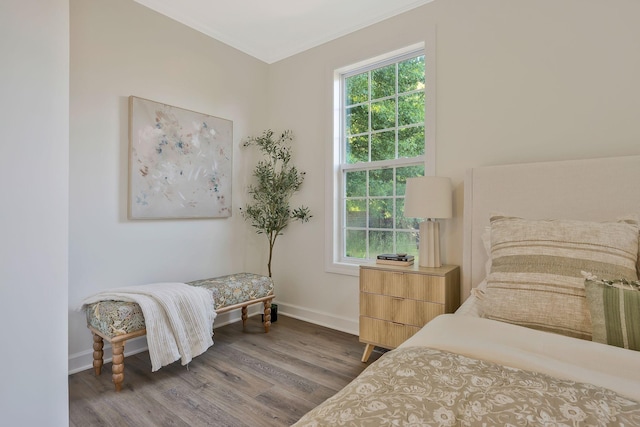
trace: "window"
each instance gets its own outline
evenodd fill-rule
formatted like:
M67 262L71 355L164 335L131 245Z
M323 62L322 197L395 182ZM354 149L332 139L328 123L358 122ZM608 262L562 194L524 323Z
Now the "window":
M332 264L355 265L374 258L379 254L404 252L417 255L418 220L404 217L404 195L406 178L432 174L432 147L430 143L433 121L425 106L432 105L425 97L430 93L424 82L434 83L431 79L426 79L428 67L425 60L425 51L422 45L375 60L337 71L335 77L335 143L334 148L332 214L333 241L330 245Z

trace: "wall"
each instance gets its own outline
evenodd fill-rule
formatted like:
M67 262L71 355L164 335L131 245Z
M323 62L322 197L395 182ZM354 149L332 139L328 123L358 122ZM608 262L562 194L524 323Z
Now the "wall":
M91 366L91 337L82 313L75 310L84 297L103 289L164 281L185 281L242 271L265 272L266 261L259 245L252 244L257 238L238 214L237 208L243 200L247 177L245 171L252 166L252 153L240 148L240 140L265 128L267 65L130 0L71 0L70 5L71 32L70 111L70 187L69 368L71 373ZM128 157L128 98L132 95L231 120L234 127L233 192L234 216L225 219L132 221L127 219ZM127 344L127 355L146 345L144 338ZM232 317L221 315L215 323L219 326Z
M237 146L241 138L271 126L275 131L290 128L295 132L295 165L307 172L306 182L293 203L309 205L314 216L308 224L293 223L276 242L273 269L280 312L357 334L358 325L358 277L324 272L325 216L325 168L332 138L332 70L424 40L435 30L437 40L436 158L437 174L452 177L455 187L454 219L443 222L443 258L447 263L460 264L462 256L463 179L466 168L492 164L640 154L640 130L633 120L640 116L640 53L638 49L640 4L634 0L568 0L561 2L553 0L439 0L269 66L128 0L71 0L71 94L69 347L71 371L90 366L91 340L81 315L72 310L84 296L105 288L169 280L186 280L243 270L265 273L266 244L236 213L231 219L187 221L130 221L126 219L127 169L127 96L134 95L234 120L234 206L241 206L254 158Z
M67 0L9 0L0 3L0 122L2 126L2 140L0 148L0 198L2 205L0 212L0 322L3 326L0 371L0 409L2 425L45 426L68 426L67 325L68 242L68 190L69 162L68 125L69 21Z
M463 178L466 169L483 165L640 154L640 128L636 125L640 112L640 25L640 2L629 0L508 1L502 0L450 0L433 2L394 18L274 64L270 70L271 111L270 122L274 125L291 127L298 137L296 164L308 174L297 201L311 206L314 216L311 223L292 227L283 236L275 255L274 278L278 286L280 311L357 334L358 298L357 277L327 273L324 269L326 162L332 142L332 74L334 69L427 39L429 32L436 27L436 174L451 177L455 187L454 219L443 222L442 237L444 262L460 265L462 257Z

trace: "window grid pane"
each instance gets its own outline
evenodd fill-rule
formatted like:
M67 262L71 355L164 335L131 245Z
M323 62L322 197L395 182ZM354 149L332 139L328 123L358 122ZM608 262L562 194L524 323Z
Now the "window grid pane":
M417 256L417 219L404 217L404 194L407 177L424 176L425 134L425 69L424 54L358 73L343 78L344 104L342 108L344 128L342 138L344 164L353 165L342 172L343 185L342 196L342 254L343 258L372 259L381 253L405 252ZM393 164L400 159L407 159L401 163ZM416 158L415 163L405 161Z
M380 169L371 167L360 170L351 170L343 172L346 191L343 200L343 209L345 221L343 232L345 237L343 249L346 258L370 259L382 253L406 252L417 256L417 238L418 220L404 217L404 195L407 178L424 175L424 165L419 163L412 165Z

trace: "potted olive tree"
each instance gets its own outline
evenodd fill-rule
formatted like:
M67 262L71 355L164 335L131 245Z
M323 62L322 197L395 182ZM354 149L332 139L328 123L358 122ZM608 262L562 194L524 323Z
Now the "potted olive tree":
M312 217L308 207L303 206L293 209L289 206L292 195L301 187L306 173L298 170L291 162L292 150L290 145L293 140L292 132L288 129L278 136L274 136L273 130L265 130L261 136L248 138L243 142L243 147L256 146L263 155L263 159L258 162L253 172L255 183L248 186L248 190L251 200L241 211L243 218L250 222L258 234L263 234L267 237L269 245L269 253L267 266L269 277L272 277L272 267L273 249L277 238L289 224L291 220L298 220L304 223Z

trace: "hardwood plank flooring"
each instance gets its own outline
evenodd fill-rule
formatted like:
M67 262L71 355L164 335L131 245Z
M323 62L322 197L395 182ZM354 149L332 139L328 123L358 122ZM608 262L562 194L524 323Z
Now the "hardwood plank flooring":
M152 373L148 351L127 357L125 348L125 377L122 391L116 394L111 378L111 363L104 364L100 377L95 376L92 369L69 376L70 427L101 426L154 426L252 426L289 426L310 410L337 392L381 355L375 351L367 364L360 362L364 346L352 335L280 315L277 322L273 323L269 333L265 334L259 316L250 317L243 332L240 322L214 329L214 345L187 366L181 366L179 361Z

